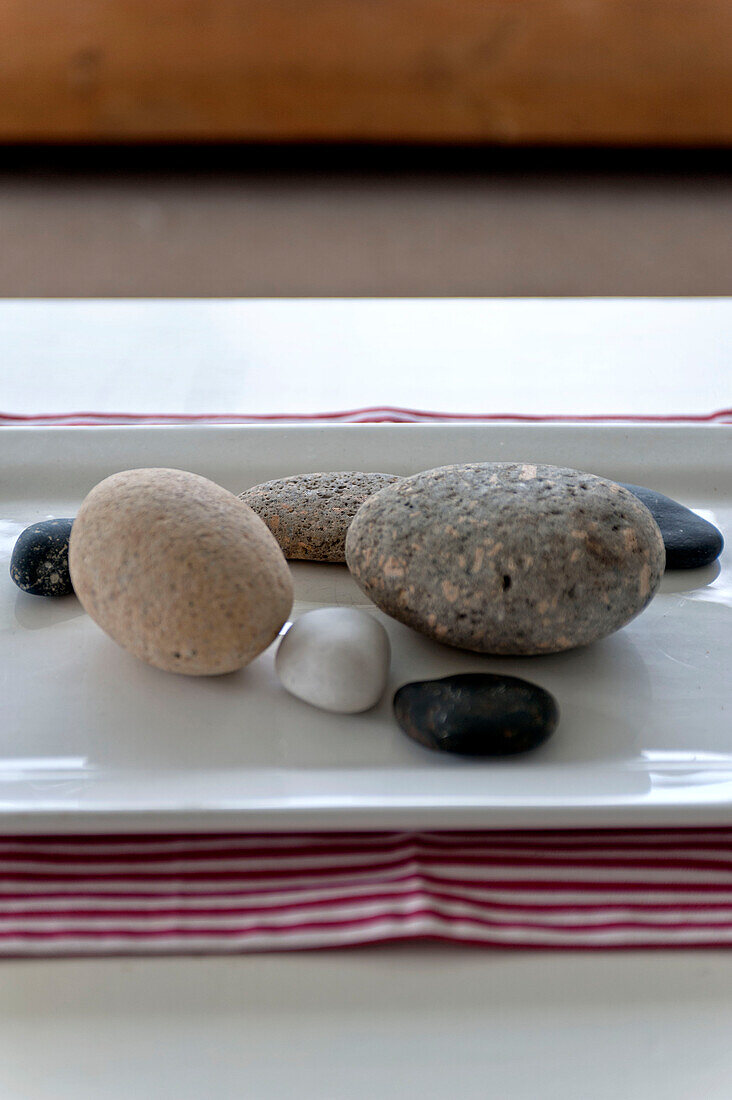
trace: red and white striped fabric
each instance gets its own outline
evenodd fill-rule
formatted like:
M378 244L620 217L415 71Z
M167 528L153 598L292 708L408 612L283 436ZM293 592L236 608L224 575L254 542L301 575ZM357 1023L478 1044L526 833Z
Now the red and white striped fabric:
M399 940L427 940L506 948L679 948L732 946L732 829L699 830L584 831L168 836L22 837L0 839L0 956L29 956L243 952L317 949Z
M560 414L544 415L504 413L483 414L446 413L387 406L378 406L344 411L303 414L256 414L250 415L228 414L151 414L84 412L28 415L0 413L0 426L84 426L152 424L182 425L203 424L310 423L457 423L465 422L486 423L543 423L547 422L570 423L675 423L732 424L732 407L705 414L675 414L653 415L641 414L565 415Z

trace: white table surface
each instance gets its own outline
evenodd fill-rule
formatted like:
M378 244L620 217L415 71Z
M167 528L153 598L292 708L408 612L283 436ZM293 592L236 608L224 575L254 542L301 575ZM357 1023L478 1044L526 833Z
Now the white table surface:
M0 1098L11 1100L127 1100L134 1096L180 1100L296 1097L301 1100L389 1100L505 1097L509 1100L728 1099L732 1077L732 952L501 953L463 949L386 947L315 954L232 958L0 963ZM0 409L4 412L124 411L145 412L306 412L380 404L479 412L706 412L731 404L732 300L309 302L0 302Z
M0 412L30 414L81 411L152 413L311 413L385 404L453 412L567 414L640 413L707 413L732 401L732 298L728 299L335 300L5 301L0 303Z

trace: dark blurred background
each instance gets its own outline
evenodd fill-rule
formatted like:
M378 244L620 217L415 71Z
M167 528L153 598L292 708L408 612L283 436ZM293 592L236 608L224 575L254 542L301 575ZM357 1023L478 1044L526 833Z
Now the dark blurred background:
M0 44L0 296L709 295L732 293L732 4L727 0L145 0L6 0Z

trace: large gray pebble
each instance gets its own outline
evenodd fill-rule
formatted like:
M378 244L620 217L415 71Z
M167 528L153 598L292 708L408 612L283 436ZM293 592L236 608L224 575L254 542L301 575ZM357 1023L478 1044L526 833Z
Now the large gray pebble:
M509 463L480 463L442 467L409 477L371 497L359 510L347 534L346 561L358 585L386 613L440 642L474 651L502 655L526 655L556 652L591 642L617 630L638 614L651 600L664 570L664 541L648 509L628 490L593 475L545 465Z

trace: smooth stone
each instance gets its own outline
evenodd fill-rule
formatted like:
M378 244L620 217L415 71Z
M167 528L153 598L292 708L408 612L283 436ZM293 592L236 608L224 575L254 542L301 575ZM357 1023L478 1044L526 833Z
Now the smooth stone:
M472 651L503 655L528 655L556 652L587 644L614 632L640 613L654 595L665 567L662 535L648 509L628 490L594 475L552 466L514 463L478 463L443 467L403 479L367 500L351 523L346 542L347 565L359 586L384 612L437 641Z
M711 523L696 514L687 507L657 491L632 484L618 483L637 497L651 512L662 533L666 552L666 568L670 570L693 569L700 568L710 564L718 558L724 548L724 540L720 531Z
M295 621L281 641L275 660L277 674L286 690L298 698L323 710L340 713L357 713L370 709L379 701L385 689L390 661L390 643L385 629L370 614L351 608L332 608L312 610Z
M214 675L233 671L246 665L275 640L292 607L293 590L291 575L281 550L263 522L235 495L199 475L171 469L138 469L117 473L98 484L85 499L72 528L69 557L71 577L77 595L86 611L111 638L136 656L160 669L192 675Z
M11 578L20 589L29 594L47 597L65 596L73 592L68 563L69 539L74 520L70 518L57 518L36 523L25 529L17 539L11 556L10 569Z
M293 559L344 563L346 533L353 517L367 498L386 486L400 480L396 475L358 472L335 472L293 476L260 484L240 494L241 498L262 518L279 543L286 557Z
M400 726L411 738L430 749L472 756L504 756L526 752L544 743L556 729L559 719L559 709L553 696L543 688L517 677L478 673L454 675L435 680L409 683L398 690L393 703L395 716Z

